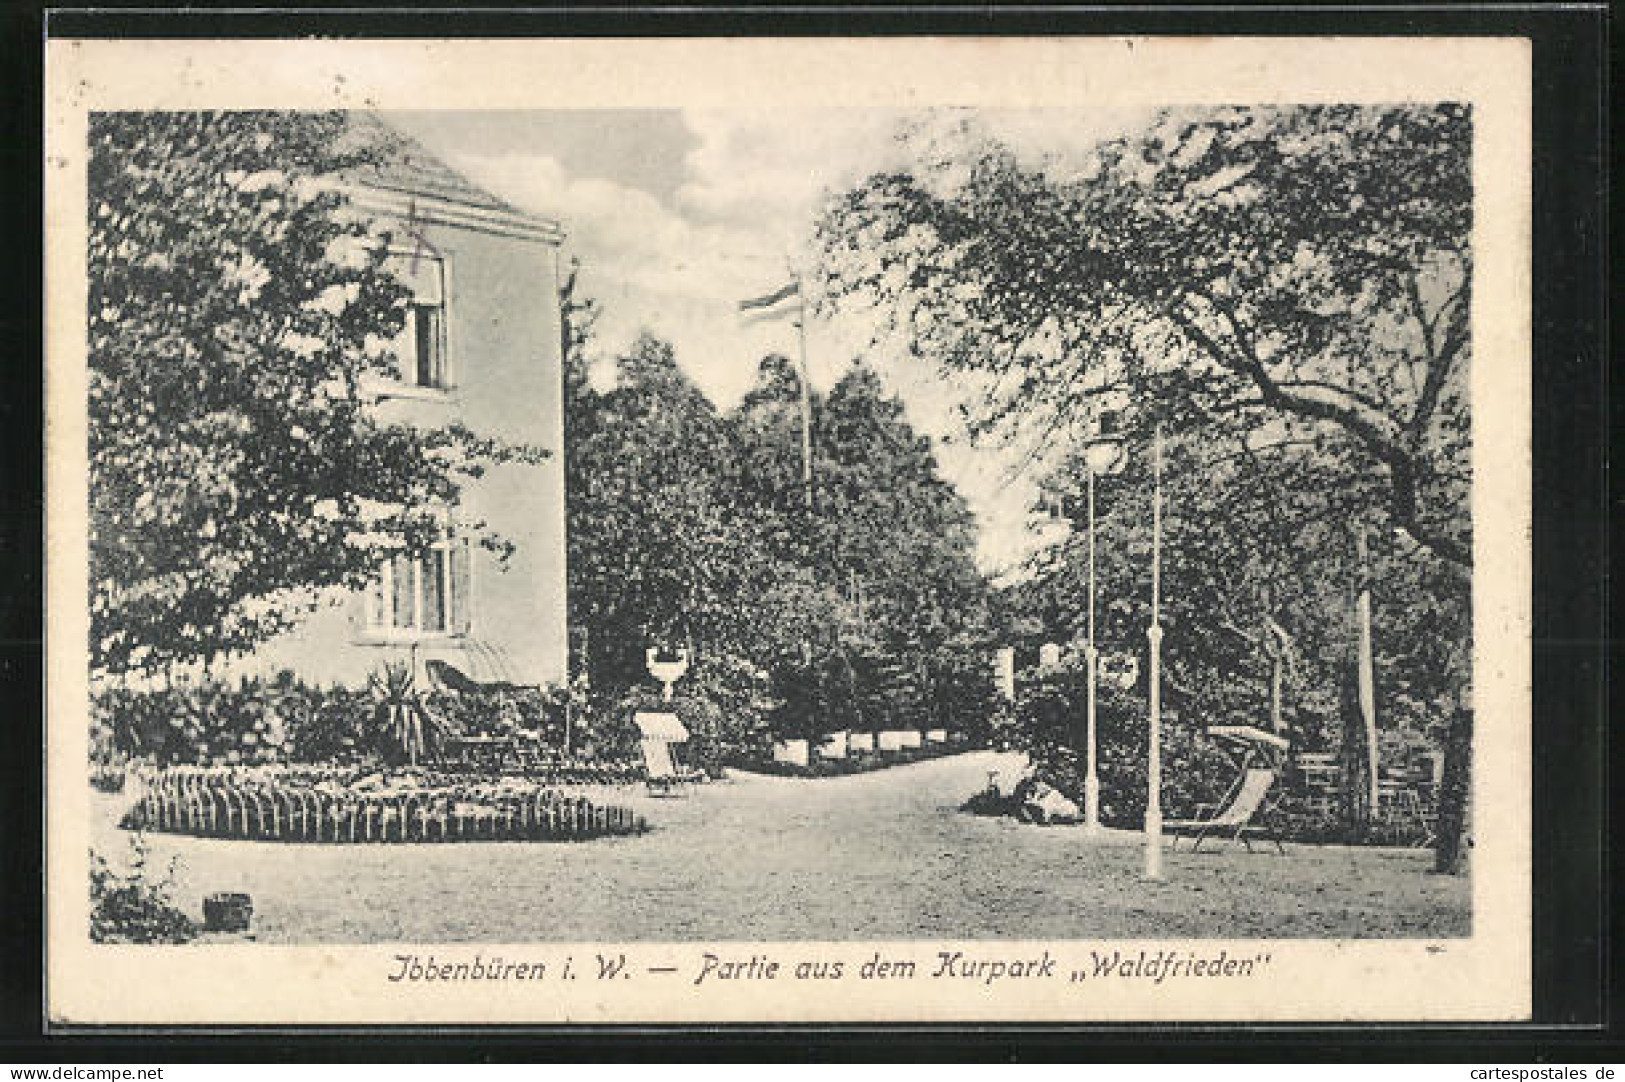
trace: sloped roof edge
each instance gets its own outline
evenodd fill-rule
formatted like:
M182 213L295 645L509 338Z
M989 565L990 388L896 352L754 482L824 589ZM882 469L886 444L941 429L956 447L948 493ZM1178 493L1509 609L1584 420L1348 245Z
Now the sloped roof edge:
M376 163L345 171L340 183L354 202L370 210L417 220L451 225L553 244L562 241L564 233L558 221L521 210L468 180L417 141L371 112L348 112L349 129L346 136L376 152Z

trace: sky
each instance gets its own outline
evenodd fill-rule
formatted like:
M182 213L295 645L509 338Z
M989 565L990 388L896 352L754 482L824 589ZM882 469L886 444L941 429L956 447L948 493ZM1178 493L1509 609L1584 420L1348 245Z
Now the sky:
M785 285L796 268L805 267L812 224L826 194L848 188L878 170L906 164L896 136L904 122L949 123L948 114L913 115L881 109L744 110L635 110L387 113L383 116L476 183L524 210L559 221L566 234L565 255L582 261L581 288L602 305L597 344L608 359L646 330L673 344L679 364L720 409L732 407L753 382L760 358L775 351L796 357L796 328L791 320L743 324L737 304ZM953 407L969 389L873 340L874 318L858 310L807 321L807 360L813 386L826 391L861 354L904 401L911 424L936 438L941 471L963 493L979 520L978 562L992 574L1014 566L1049 534L1027 515L1037 468L1025 454L974 448L963 437ZM978 119L1022 156L1060 172L1081 167L1090 146L1136 121L1138 114L1101 111L982 111Z

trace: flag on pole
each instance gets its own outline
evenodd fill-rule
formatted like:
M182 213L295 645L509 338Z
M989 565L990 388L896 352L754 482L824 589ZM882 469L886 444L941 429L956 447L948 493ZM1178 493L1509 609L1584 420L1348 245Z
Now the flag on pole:
M788 284L770 293L739 302L739 311L743 322L747 324L777 320L802 314L803 308L799 279L793 279ZM810 379L807 361L806 328L804 319L798 319L800 363L799 381L802 422L801 429L802 475L805 500L809 511L813 508L811 434L812 416L810 392Z
M798 282L793 281L778 289L765 295L741 301L738 307L742 319L746 324L783 319L801 313L803 306Z

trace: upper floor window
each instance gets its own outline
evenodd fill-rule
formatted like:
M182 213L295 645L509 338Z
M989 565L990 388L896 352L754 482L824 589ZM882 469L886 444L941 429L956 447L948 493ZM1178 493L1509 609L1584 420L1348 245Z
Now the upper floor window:
M390 256L390 271L412 292L405 304L405 318L402 330L393 347L399 382L414 387L444 390L451 386L447 348L446 277L444 260L434 253L415 251Z

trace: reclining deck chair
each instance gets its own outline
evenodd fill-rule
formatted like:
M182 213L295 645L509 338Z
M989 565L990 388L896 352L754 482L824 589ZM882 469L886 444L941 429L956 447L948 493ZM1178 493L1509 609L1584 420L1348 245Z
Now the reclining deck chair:
M452 664L441 659L429 659L424 662L424 669L433 687L459 694L476 694L489 691L503 691L524 690L522 686L506 681L476 681Z
M1276 771L1269 767L1254 767L1246 770L1227 796L1217 813L1207 818L1164 821L1163 828L1176 837L1187 834L1193 837L1192 851L1196 850L1208 837L1228 837L1231 841L1238 840L1251 852L1250 836L1263 837L1274 842L1280 852L1285 853L1280 839L1262 825L1254 822L1266 803L1276 778Z
M1214 726L1207 733L1224 744L1241 748L1238 778L1210 815L1193 819L1164 821L1163 829L1174 836L1173 847L1182 834L1193 838L1192 851L1197 850L1206 838L1218 837L1241 842L1248 851L1252 851L1251 837L1271 840L1284 855L1284 847L1278 835L1257 821L1273 802L1273 794L1280 771L1279 756L1290 748L1290 741L1276 734L1248 726Z
M640 711L633 718L640 731L640 745L646 765L646 784L651 793L657 795L682 795L685 786L703 779L703 773L683 768L676 759L671 745L686 742L690 735L675 714L664 712Z

